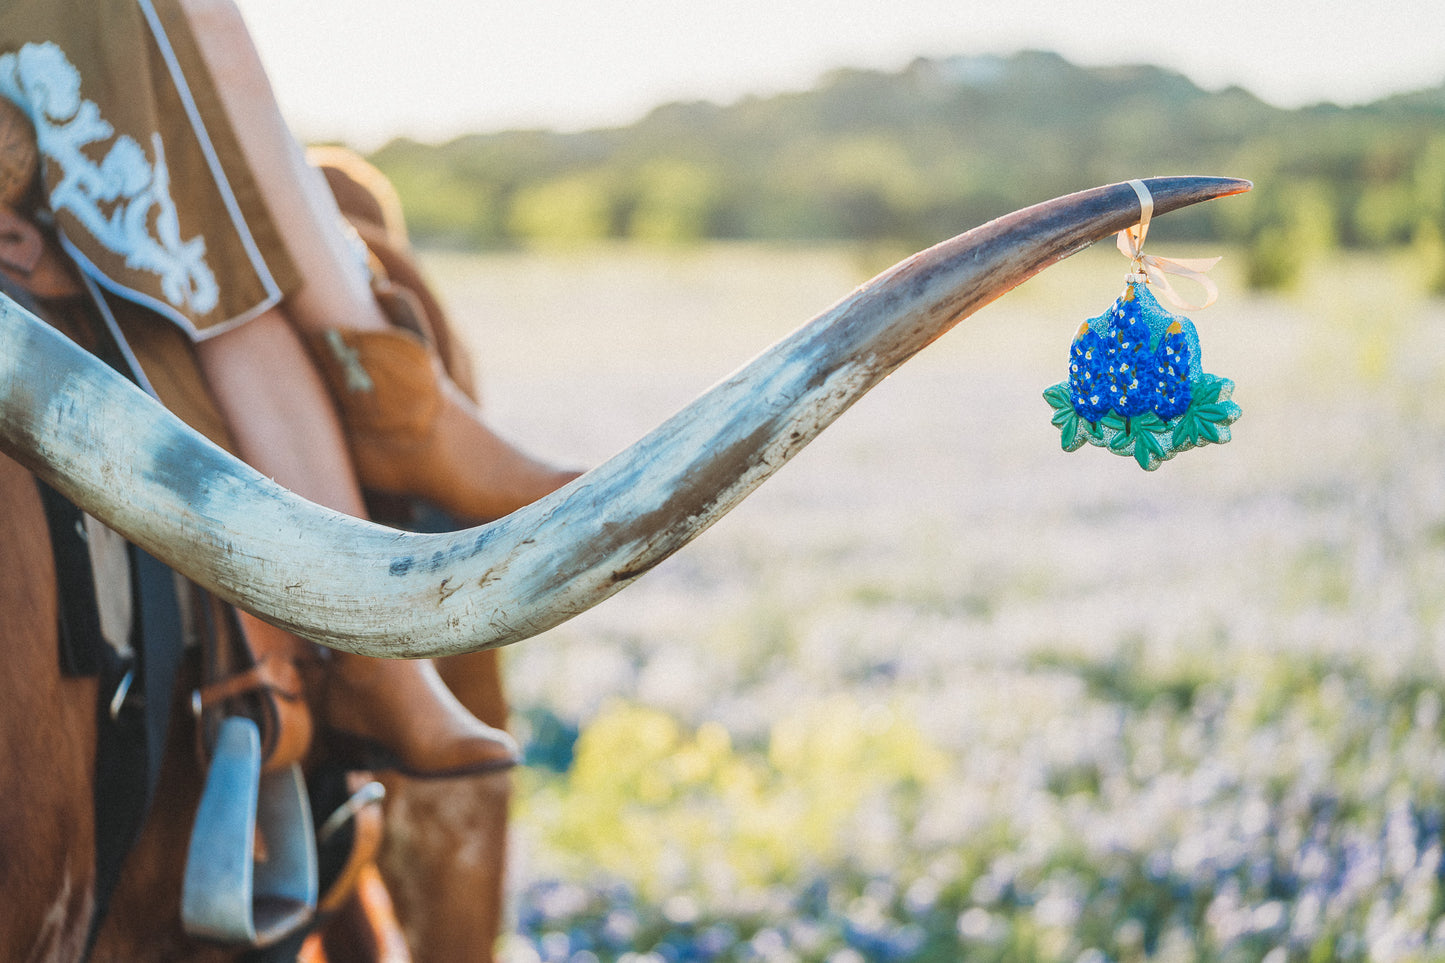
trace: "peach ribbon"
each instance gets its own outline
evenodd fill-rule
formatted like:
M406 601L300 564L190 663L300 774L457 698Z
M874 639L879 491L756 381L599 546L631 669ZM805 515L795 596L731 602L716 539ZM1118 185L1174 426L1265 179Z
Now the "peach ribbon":
M1218 292L1216 284L1205 273L1217 264L1222 258L1175 259L1143 254L1142 249L1153 211L1153 198L1143 181L1135 179L1128 182L1139 197L1141 208L1141 217L1138 224L1118 233L1117 248L1132 261L1134 274L1154 285L1161 296L1172 304L1184 310L1197 310L1209 307L1217 300ZM1192 280L1204 289L1205 297L1201 303L1186 301L1173 287L1168 278L1169 274Z

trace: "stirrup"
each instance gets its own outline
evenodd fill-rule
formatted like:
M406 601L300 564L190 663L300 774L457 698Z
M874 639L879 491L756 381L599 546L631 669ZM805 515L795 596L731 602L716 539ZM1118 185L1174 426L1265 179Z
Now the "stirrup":
M221 724L190 842L183 885L182 920L186 932L197 937L256 947L270 946L309 922L314 917L318 891L317 851L311 813L299 765L294 764L262 776L260 732L254 720L234 715ZM258 859L257 828L265 848Z

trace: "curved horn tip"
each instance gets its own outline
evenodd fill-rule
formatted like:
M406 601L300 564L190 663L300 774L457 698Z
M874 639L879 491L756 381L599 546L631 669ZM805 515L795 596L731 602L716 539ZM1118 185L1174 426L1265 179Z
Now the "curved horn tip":
M1155 213L1163 213L1205 201L1245 193L1253 189L1253 183L1246 179L1227 177L1186 175L1145 178L1143 182L1155 200Z

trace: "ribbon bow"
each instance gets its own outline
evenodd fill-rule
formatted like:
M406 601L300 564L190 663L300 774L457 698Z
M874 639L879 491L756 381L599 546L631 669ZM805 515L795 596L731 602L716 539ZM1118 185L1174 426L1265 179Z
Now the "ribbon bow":
M1138 224L1118 233L1117 248L1132 261L1134 273L1147 279L1167 301L1184 310L1196 310L1209 307L1217 300L1218 292L1216 285L1206 274L1222 258L1175 259L1142 254L1142 249L1153 210L1153 197L1143 182L1136 179L1128 182L1138 195L1141 206L1141 217ZM1202 303L1189 303L1174 289L1166 275L1170 274L1197 282L1204 290L1206 296Z

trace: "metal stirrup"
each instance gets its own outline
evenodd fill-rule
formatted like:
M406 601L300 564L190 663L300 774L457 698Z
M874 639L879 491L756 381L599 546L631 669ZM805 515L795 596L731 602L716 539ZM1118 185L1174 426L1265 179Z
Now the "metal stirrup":
M312 919L317 904L318 874L316 843L309 804L299 764L262 775L260 735L254 720L233 715L222 723L190 841L183 887L182 920L188 934L235 944L262 947L276 943ZM264 857L257 858L257 829L264 844Z

